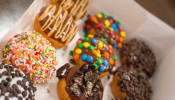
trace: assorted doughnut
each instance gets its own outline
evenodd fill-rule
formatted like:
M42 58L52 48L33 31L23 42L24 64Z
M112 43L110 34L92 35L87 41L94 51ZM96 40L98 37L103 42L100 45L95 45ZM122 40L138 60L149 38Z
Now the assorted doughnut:
M130 65L123 65L118 68L118 69L114 74L113 80L111 84L111 86L112 92L116 100L150 100L150 98L152 91L151 86L147 77L143 71L139 71L134 67L136 66Z
M80 39L76 42L77 46L75 48L73 52L73 56L74 60L76 63L76 64L80 66L86 63L87 64L91 64L95 66L95 68L93 69L97 70L97 69L101 72L102 72L101 76L99 77L102 77L106 75L110 72L112 71L113 67L115 67L117 58L117 56L114 56L113 51L113 47L107 44L100 39L95 38L91 38L85 37L84 39Z
M115 20L113 16L107 16L109 15L102 13L100 13L94 16L92 16L88 15L88 19L86 20L84 25L83 28L85 30L83 30L85 34L85 36L89 37L93 37L105 39L107 42L108 43L114 47L112 48L117 48L115 49L121 48L123 43L124 43L124 38L126 37L126 33L123 30L121 26L121 23L120 22Z
M136 39L131 39L131 40L124 44L122 48L121 48L119 53L120 55L120 60L122 64L126 63L128 64L132 64L139 69L143 70L146 74L147 76L151 77L153 74L156 68L156 59L154 54L148 45L147 45L143 42Z
M0 99L4 100L24 100L22 99L30 100L34 100L36 88L33 83L43 83L50 79L54 74L56 72L56 76L59 80L57 84L57 89L58 95L61 100L102 100L104 89L101 79L108 75L113 77L111 84L111 90L113 95L116 100L150 100L150 98L152 91L151 85L149 80L156 70L156 58L150 47L143 42L136 39L132 39L126 43L125 40L126 34L123 30L119 21L115 20L115 18L104 13L99 13L94 16L88 15L88 18L83 26L83 30L85 34L84 38L77 39L76 45L70 53L73 57L71 61L73 66L68 63L60 67L57 71L56 70L56 66L58 65L55 48L60 48L68 45L72 41L78 30L78 26L76 25L75 21L82 18L88 10L88 0L51 0L51 4L42 8L35 18L34 25L35 32L25 32L18 34L11 38L3 48L3 60L0 64ZM116 53L119 52L121 66L117 67L117 59Z
M51 3L57 6L57 7L61 6L62 7L69 12L69 14L73 16L74 20L78 20L82 18L85 14L87 12L88 6L88 0L51 0Z
M52 47L50 42L44 37L37 32L23 32L23 33L15 35L14 37L10 39L3 49L3 58L7 63L11 63L17 68L20 70L24 71L34 82L35 83L42 83L49 79L53 76L53 74L55 71L55 66L57 65L55 49Z
M70 65L69 64L65 64L65 65L61 67L61 68L57 70L57 76L60 80L58 81L58 85L57 90L58 88L58 94L61 100L102 100L103 94L103 87L102 83L99 78L99 71L94 69L95 66L93 65L89 65L85 64L82 66L70 67Z
M45 36L51 43L55 48L60 48L67 45L73 38L75 35L78 29L77 25L74 22L73 17L68 14L68 12L61 7L57 7L54 5L49 5L49 6L42 8L40 12L36 17L34 25L34 29L38 32Z
M35 88L32 80L30 80L29 76L26 76L25 73L19 70L12 65L11 64L7 64L6 61L2 61L0 64L0 93L1 97L0 95L0 100L34 100L36 90L36 86Z

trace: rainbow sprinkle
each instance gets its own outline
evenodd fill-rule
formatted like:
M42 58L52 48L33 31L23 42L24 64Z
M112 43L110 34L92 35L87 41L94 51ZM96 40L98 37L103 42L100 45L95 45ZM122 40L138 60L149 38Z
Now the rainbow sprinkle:
M11 63L20 70L24 71L27 75L31 76L30 77L34 82L35 83L42 83L49 79L53 76L53 74L55 71L55 65L57 65L56 57L56 53L55 49L51 46L51 44L48 40L38 33L36 32L23 32L25 33L15 35L14 37L9 40L7 44L3 49L3 58L9 63Z

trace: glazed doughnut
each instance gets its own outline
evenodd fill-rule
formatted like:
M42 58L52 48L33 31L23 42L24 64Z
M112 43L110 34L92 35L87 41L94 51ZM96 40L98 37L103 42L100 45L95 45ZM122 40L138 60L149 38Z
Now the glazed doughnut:
M77 42L77 46L75 48L73 52L73 56L74 60L77 65L81 66L86 63L89 64L93 64L95 67L96 65L95 70L97 70L98 68L98 70L103 73L101 73L100 78L104 77L105 76L110 73L113 69L113 68L116 64L117 56L114 56L113 53L112 48L113 50L112 46L109 45L109 47L106 43L99 39L95 38L90 38L86 37L85 39L84 37L84 40L79 39Z
M124 43L124 39L126 36L126 34L121 27L121 26L120 22L115 20L113 16L107 16L109 15L102 13L100 13L95 16L91 16L89 15L87 20L85 21L85 25L83 27L85 35L85 36L92 37L101 38L106 40L109 44L113 46L113 48L121 48L122 44Z
M27 75L31 76L30 77L34 82L35 83L42 83L49 79L53 76L53 74L55 71L55 66L57 65L56 56L56 52L54 48L55 47L52 47L50 42L45 38L43 36L36 32L23 32L23 33L15 35L14 37L10 39L3 49L3 59L5 59L8 64L10 63L14 64L14 66L20 70L24 71Z
M42 8L40 12L36 17L34 25L34 29L38 32L45 36L51 43L55 48L60 48L67 45L74 37L78 29L77 25L74 23L73 19L68 13L68 12L61 7L58 7L58 8L54 5L49 5L49 6Z
M102 100L103 94L103 87L101 82L99 78L99 72L98 70L94 70L94 66L84 64L82 67L76 66L69 68L70 65L69 64L65 64L64 66L57 70L57 76L60 80L58 82L58 88L57 86L58 93L60 100Z
M55 4L58 8L60 6L64 8L66 10L72 15L75 20L81 19L85 14L87 12L88 6L88 0L51 0L52 4Z
M143 70L146 74L147 76L151 77L153 74L156 68L156 59L153 52L152 51L149 46L144 43L144 42L136 40L137 39L133 39L124 44L120 51L120 59L122 64L125 63L130 64L134 64L135 66L136 67Z
M8 64L4 61L0 63L0 91L1 97L0 95L0 100L25 100L23 99L28 100L36 100L34 99L35 95L36 87L33 86L33 81L21 71L16 68L12 67L14 66L10 64Z
M152 91L149 81L147 77L144 72L138 70L133 66L132 65L130 66L122 65L124 66L119 67L115 74L114 75L113 80L111 86L112 92L116 100L150 100L150 98Z

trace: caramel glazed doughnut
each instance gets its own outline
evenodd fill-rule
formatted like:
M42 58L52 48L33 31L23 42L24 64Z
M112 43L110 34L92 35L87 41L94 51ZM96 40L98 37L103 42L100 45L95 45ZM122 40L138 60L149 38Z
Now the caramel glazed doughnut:
M49 5L49 6L42 8L40 12L36 17L34 25L34 29L38 32L45 36L52 44L55 48L60 48L67 45L73 38L78 29L77 25L74 23L73 19L68 13L68 12L61 7L58 7L58 8L54 5Z
M90 38L86 37L86 38L83 39L85 40L81 40L81 39L77 41L77 45L74 50L73 52L73 56L74 60L77 65L81 66L86 63L87 64L91 64L95 66L94 68L95 70L99 70L101 72L100 77L101 78L105 76L111 72L112 72L113 68L114 67L116 66L117 56L114 56L112 49L113 49L112 46L109 45L109 46L101 40L99 39L94 38Z
M102 100L103 94L103 88L101 80L99 78L99 72L98 70L94 70L94 66L84 64L82 67L76 66L69 68L70 67L70 63L69 65L68 63L64 65L59 69L57 71L57 76L60 80L59 79L57 88L58 92L58 95L60 99L61 100Z
M152 92L152 90L149 81L147 77L143 71L138 71L133 65L127 66L129 65L124 65L120 67L119 67L115 74L114 75L113 80L111 86L112 92L116 100L150 100L150 96Z
M75 20L81 19L85 14L87 12L88 6L88 0L51 0L51 3L56 5L57 7L61 6L71 14Z
M126 34L123 30L119 21L116 21L113 16L107 16L109 15L102 13L97 14L96 16L92 16L88 15L88 19L86 20L84 25L83 28L85 30L83 30L85 34L85 38L86 36L90 37L94 37L104 39L106 40L108 44L112 45L114 49L115 48L118 49L122 47L122 45L124 42L125 36L126 38Z
M122 64L124 63L131 64L135 65L136 68L143 70L146 74L147 76L151 77L155 71L156 67L156 59L154 54L148 45L147 46L144 42L136 40L137 39L133 39L124 44L120 51L120 56L121 60L120 58Z

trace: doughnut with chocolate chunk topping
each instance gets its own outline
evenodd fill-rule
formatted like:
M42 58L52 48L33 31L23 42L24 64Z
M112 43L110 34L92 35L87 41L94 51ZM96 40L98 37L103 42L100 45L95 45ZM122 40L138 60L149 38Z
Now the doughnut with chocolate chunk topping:
M91 16L89 15L87 20L86 20L84 25L83 27L85 35L85 36L89 37L93 37L100 38L104 41L108 43L114 48L118 49L121 48L122 44L124 43L124 39L126 36L126 35L122 28L121 29L121 24L120 22L115 20L113 16L107 16L109 15L102 13L100 13L95 16Z
M36 89L37 88L33 86L33 82L34 81L30 80L29 76L25 76L25 74L21 71L16 68L13 67L13 65L7 64L4 60L1 64L0 62L0 78L1 76L0 81L0 100L24 100L22 99L29 100L35 100L34 98Z
M117 100L150 100L150 98L152 91L149 81L147 77L143 71L141 69L140 71L136 69L133 65L127 66L129 65L124 65L120 67L119 67L115 74L114 75L113 80L111 85L112 91L113 94L116 99Z
M90 65L84 64L86 65L80 66L82 67L77 66L71 67L68 71L64 78L60 79L58 83L58 94L61 100L102 100L103 92L103 88L100 78L99 80L99 76L100 72L98 70L94 70L94 67L96 66Z
M148 45L147 46L144 42L134 39L131 40L124 44L122 48L120 50L120 56L121 60L120 58L122 64L124 63L128 64L132 64L137 68L141 69L145 72L147 76L151 77L153 74L156 68L156 59L154 54Z

